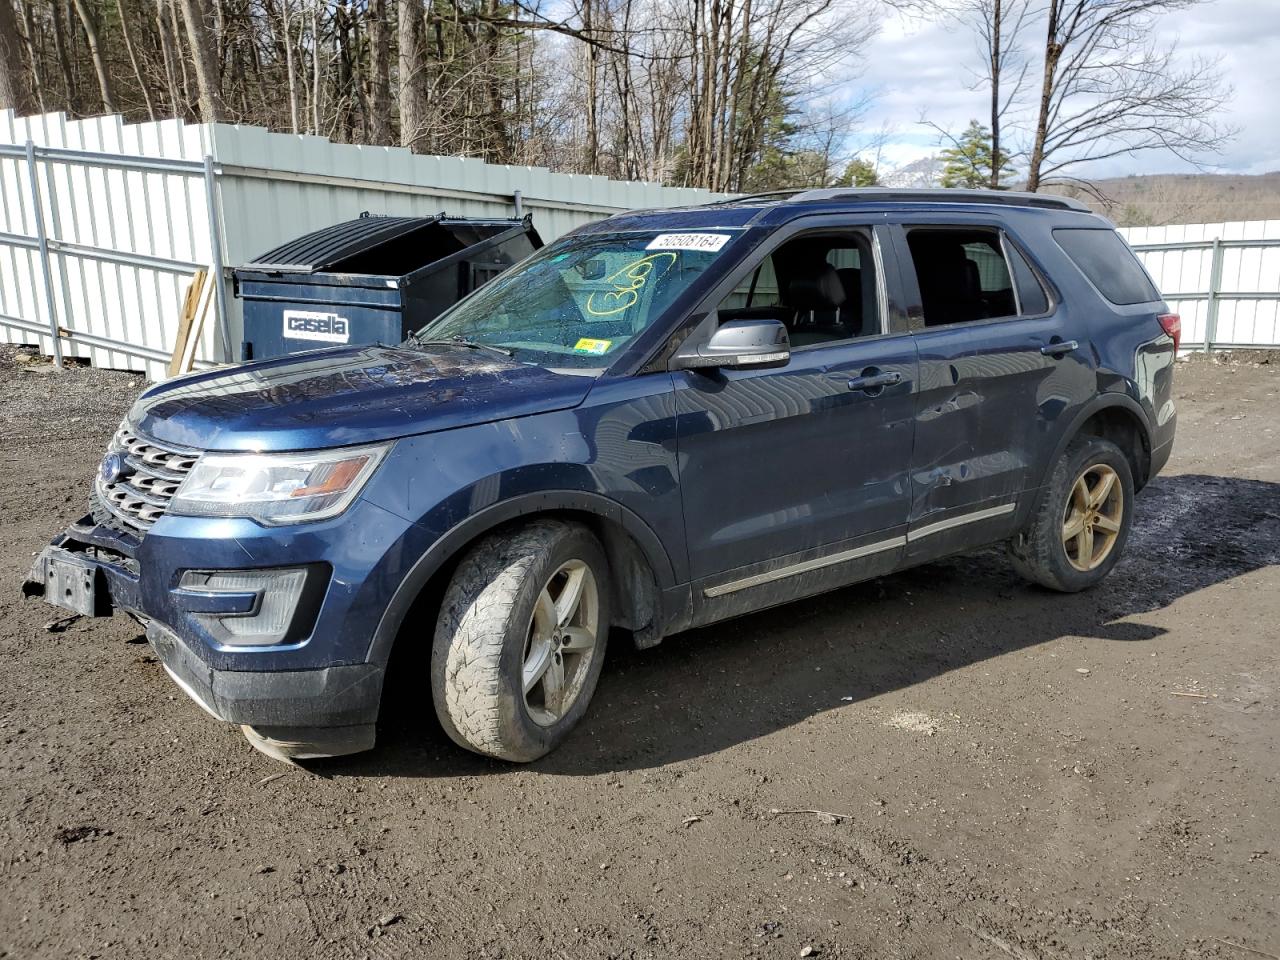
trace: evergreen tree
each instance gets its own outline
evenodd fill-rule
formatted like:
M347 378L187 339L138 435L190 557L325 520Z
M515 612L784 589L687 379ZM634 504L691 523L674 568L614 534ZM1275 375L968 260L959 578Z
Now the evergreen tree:
M940 185L947 188L985 188L992 182L993 159L990 130L975 120L971 120L969 125L952 146L942 151L940 155L945 164ZM1013 171L1007 155L1002 152L999 161L999 172L1002 176Z
M878 172L873 164L860 157L856 157L848 163L842 176L836 181L835 186L840 187L870 187L879 186Z

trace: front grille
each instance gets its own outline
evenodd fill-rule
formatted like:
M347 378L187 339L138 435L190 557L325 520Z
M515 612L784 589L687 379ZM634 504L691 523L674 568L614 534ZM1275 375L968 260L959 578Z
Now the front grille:
M100 474L95 481L95 494L99 505L130 531L138 535L144 534L166 510L173 496L199 457L199 452L162 445L140 436L126 423L122 423L110 444L108 454L115 452L123 455L127 469L123 476L111 483L105 482Z

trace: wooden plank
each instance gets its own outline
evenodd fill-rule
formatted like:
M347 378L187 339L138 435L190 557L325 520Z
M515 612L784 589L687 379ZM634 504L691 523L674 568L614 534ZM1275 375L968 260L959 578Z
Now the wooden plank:
M202 297L198 306L182 358L180 373L184 373L194 369L194 359L200 344L202 330L211 305L216 296L214 283L210 281L205 284L202 293Z
M192 327L197 317L205 285L206 271L198 270L193 274L191 283L187 289L179 315L179 323L172 356L167 367L167 374L170 378L189 368L187 364L190 344L198 340L198 333L193 338Z

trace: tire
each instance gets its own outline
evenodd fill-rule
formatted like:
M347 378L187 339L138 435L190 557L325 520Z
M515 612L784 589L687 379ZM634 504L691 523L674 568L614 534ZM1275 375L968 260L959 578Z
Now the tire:
M535 761L557 747L584 715L602 668L609 626L608 566L604 551L592 532L575 523L544 519L479 542L462 560L445 594L437 622L431 657L432 696L440 723L453 742L476 753L515 762ZM564 620L554 603L569 603L570 582L581 582L579 606ZM526 669L541 677L527 693L523 681Z
M1015 570L1027 580L1060 592L1077 592L1093 586L1105 578L1120 558L1131 528L1134 500L1134 482L1129 461L1113 442L1087 435L1073 440L1055 466L1029 525L1009 543L1008 552ZM1091 499L1103 495L1101 485L1109 474L1113 479L1101 504L1093 505ZM1080 533L1068 538L1068 523L1073 530L1088 526L1090 539L1082 541ZM1083 496L1077 485L1083 478L1085 485ZM1093 553L1084 555L1090 546Z

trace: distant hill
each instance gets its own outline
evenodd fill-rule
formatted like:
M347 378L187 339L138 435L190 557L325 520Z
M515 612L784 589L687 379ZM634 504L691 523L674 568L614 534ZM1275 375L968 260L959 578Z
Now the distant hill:
M929 188L939 186L944 166L943 161L937 156L930 156L916 160L905 165L879 174L879 182L881 186L900 189L911 188Z
M1257 175L1192 174L1137 175L1093 181L1088 189L1077 187L1051 187L1051 192L1076 197L1110 218L1120 226L1155 226L1177 223L1210 223L1226 221L1280 219L1280 171Z
M1226 221L1280 219L1280 171L1260 175L1190 174L1135 175L1090 181L1087 186L1051 186L1045 191L1078 198L1121 226L1156 226L1178 223L1210 223ZM887 187L910 188L935 187L939 185L944 164L938 156L920 159L901 167L880 174L880 183Z

